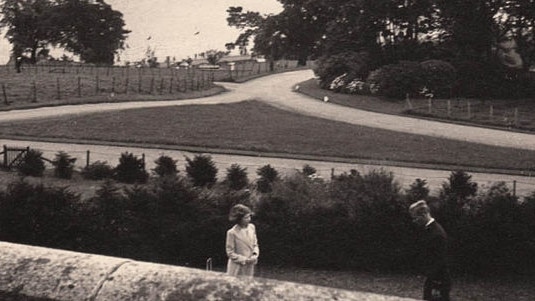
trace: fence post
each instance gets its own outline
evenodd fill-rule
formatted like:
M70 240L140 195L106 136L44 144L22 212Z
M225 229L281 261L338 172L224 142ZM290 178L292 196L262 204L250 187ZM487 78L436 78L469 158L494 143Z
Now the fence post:
M513 180L513 197L516 197L516 180Z
M141 75L139 75L138 80L138 93L141 93L142 85L142 79Z
M515 127L518 127L519 123L519 114L517 106L514 110L514 121Z
M60 84L59 77L58 77L56 82L57 86L57 99L59 100L61 99Z
M428 100L428 113L431 114L432 112L432 98L429 97Z
M95 91L95 95L98 95L99 93L100 88L99 87L99 79L98 72L97 73L95 81L96 82ZM98 71L98 69L96 70Z
M90 163L90 150L87 150L86 155L86 167L89 167Z
M173 86L173 78L171 77L169 81L169 94L172 94Z
M5 145L3 145L3 152L4 150L3 157L3 166L6 167L7 167L8 154L7 153L7 146Z
M154 86L154 77L151 78L150 90L150 94L153 94Z
M146 170L146 166L145 155L146 154L142 153L142 166L143 170Z
M7 96L6 88L4 83L2 83L2 90L4 99L4 103L7 105L9 105L9 102Z
M447 101L447 116L450 117L451 117L451 101L449 98Z
M112 77L112 84L111 93L115 93L115 79L116 81L115 77Z
M164 84L164 79L165 78L161 77L160 84L160 95L163 94Z
M126 77L125 82L125 92L123 93L128 94L129 79L130 78Z
M471 119L471 105L470 101L467 101L467 109L468 119Z
M34 79L32 87L33 93L32 93L33 95L32 102L37 102L37 89L35 80Z
M489 119L492 120L493 118L493 110L494 112L493 107L493 105L490 105L489 110Z
M406 101L408 108L408 109L412 111L413 108L412 104L410 100L409 93L406 93Z
M81 79L78 75L77 79L78 89L78 97L81 97L82 96L81 91Z

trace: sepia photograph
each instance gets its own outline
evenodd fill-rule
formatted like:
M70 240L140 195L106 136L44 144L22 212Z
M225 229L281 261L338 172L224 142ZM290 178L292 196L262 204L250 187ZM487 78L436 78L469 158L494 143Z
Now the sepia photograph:
M534 1L428 0L0 0L0 301L170 301L193 300L234 301L338 300L535 301L535 8Z

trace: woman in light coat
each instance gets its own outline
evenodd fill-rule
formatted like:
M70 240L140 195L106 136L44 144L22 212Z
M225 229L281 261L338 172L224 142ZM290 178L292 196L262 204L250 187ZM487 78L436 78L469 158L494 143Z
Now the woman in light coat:
M229 220L235 224L232 228L227 231L226 238L226 252L228 257L227 272L229 275L236 276L242 276L253 277L254 273L254 268L257 263L259 254L259 249L256 234L256 230L254 225L250 223L252 212L247 206L239 204L230 209Z

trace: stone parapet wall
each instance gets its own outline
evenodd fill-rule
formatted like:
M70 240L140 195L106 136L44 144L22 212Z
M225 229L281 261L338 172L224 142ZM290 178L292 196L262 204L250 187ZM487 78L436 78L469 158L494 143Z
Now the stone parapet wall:
M390 301L413 300L404 298L286 282L260 278L246 279L228 276L222 273L174 266L135 261L126 259L15 244L0 242L0 300L50 301L54 300L91 301L151 301L161 300L174 301L205 300L231 301L244 300L268 300L287 301L312 300L317 301L328 300Z

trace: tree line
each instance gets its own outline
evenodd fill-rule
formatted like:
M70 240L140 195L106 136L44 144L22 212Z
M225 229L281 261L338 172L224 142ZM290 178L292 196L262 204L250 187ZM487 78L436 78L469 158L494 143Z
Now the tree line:
M122 13L113 9L102 0L3 0L0 5L0 11L2 15L0 22L0 29L6 29L6 37L12 46L12 56L21 58L30 63L35 63L39 56L48 56L50 46L59 47L78 55L83 62L99 64L113 64L115 55L117 51L124 48L124 42L129 32L125 27Z
M297 59L302 65L308 59L316 59L319 70L315 70L322 88L328 89L335 79L343 76L342 85L353 91L391 98L402 98L406 95L418 96L418 89L429 88L429 83L419 83L433 77L439 81L448 80L447 84L434 87L439 90L448 90L444 97L495 98L530 97L534 95L533 74L529 71L533 64L535 51L534 27L535 17L533 3L529 1L456 0L452 1L434 0L425 1L411 0L318 0L280 0L283 9L279 14L263 15L257 12L244 11L242 7L228 7L228 25L240 29L241 33L229 47L246 47L254 40L253 52L268 57L270 61L282 57ZM372 87L359 91L351 87L363 84ZM419 62L429 66L428 70L418 70Z
M449 58L461 60L491 61L498 50L501 42L511 39L516 41L516 47L523 61L523 68L528 68L534 58L535 44L533 25L535 21L535 11L532 1L505 0L501 1L479 0L432 0L426 1L407 0L279 0L283 7L282 13L272 15L262 15L258 12L244 11L242 7L228 7L228 25L243 30L233 45L242 47L254 40L254 52L277 58L282 56L298 58L303 63L307 57L328 56L347 51L364 51L371 55L377 66L399 60L441 58Z

